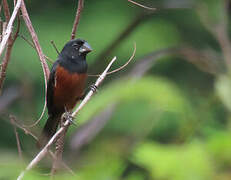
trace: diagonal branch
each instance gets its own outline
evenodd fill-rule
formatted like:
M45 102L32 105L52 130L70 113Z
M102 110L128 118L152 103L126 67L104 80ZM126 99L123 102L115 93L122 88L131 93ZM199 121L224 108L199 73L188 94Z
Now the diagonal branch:
M6 20L6 22L9 22L10 20L10 12L7 0L3 0L2 3L3 3L3 7Z
M45 95L47 91L47 82L49 77L50 71L48 65L47 66L45 55L43 53L41 46L40 46L38 38L36 33L33 27L30 19L25 5L24 0L22 0L21 6L21 10L23 18L28 29L30 33L36 50L40 60L42 66L44 77L45 91ZM42 113L40 117L32 126L40 121L45 111L46 105L46 97L44 101L45 101Z
M7 42L7 47L6 52L1 65L0 78L0 94L1 94L3 86L4 81L6 76L6 71L10 60L11 54L12 49L15 41L17 37L17 35L19 31L20 26L20 22L19 20L15 36L13 38L12 34L14 33L10 32L9 35ZM3 7L6 20L6 24L7 22L9 26L9 21L11 20L9 7L8 4L7 0L3 0ZM19 13L16 13L16 17L17 15ZM12 26L11 31L13 28Z
M71 117L69 120L68 117L64 124L53 136L45 146L37 155L29 164L24 171L21 172L17 179L17 180L21 180L24 177L25 173L34 167L47 153L49 148L62 133L70 126L71 122ZM93 88L92 90L89 91L89 92L81 103L77 108L72 114L72 115L70 116L75 117L78 113L86 104L90 99L94 93L95 92ZM97 87L102 83L106 76L107 72L116 59L116 57L114 57L101 75L97 80L95 83L95 87Z
M134 4L141 7L145 9L152 10L153 11L157 9L155 8L149 7L136 2L132 0L127 0L130 2L133 4Z
M22 2L24 1L22 0L18 0L16 6L14 8L12 15L10 19L6 30L3 36L3 38L0 45L0 57L2 54L3 50L4 50L10 36L13 28L13 24L15 20L17 15Z
M23 18L28 29L30 33L34 44L37 52L40 59L41 64L43 69L45 81L45 85L47 88L47 80L49 77L49 72L50 72L47 64L46 61L44 54L43 54L41 46L40 46L38 38L36 33L33 27L30 19L25 5L24 0L22 0L21 6L21 10Z
M80 20L81 13L83 9L84 4L84 0L78 0L78 7L76 12L76 16L74 21L72 30L71 35L71 39L75 39L76 33L77 28Z
M11 115L9 116L12 124L16 127L22 130L27 135L29 134L31 136L37 141L38 140L37 136L33 134L33 133L18 122L15 116ZM69 171L72 175L76 175L75 174L71 168L69 167L62 161L61 163L63 167ZM49 151L49 155L53 158L51 159L56 159L56 157L54 153L50 150Z

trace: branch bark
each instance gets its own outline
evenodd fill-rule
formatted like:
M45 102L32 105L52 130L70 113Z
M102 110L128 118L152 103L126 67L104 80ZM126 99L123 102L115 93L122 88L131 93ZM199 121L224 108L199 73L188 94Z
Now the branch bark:
M4 50L10 36L13 28L13 24L15 20L18 13L20 7L23 1L24 0L18 0L16 6L14 8L12 15L10 19L6 30L3 36L0 46L0 57L2 54L3 50Z
M78 0L78 7L76 13L75 19L73 25L71 36L71 39L75 39L76 33L77 28L80 20L81 13L83 9L84 5L84 0Z
M15 6L12 16L10 18L10 12L8 4L6 0L2 0L3 4L4 13L6 18L6 22L8 23L7 29L4 33L4 35L0 45L3 51L6 44L7 42L7 47L6 52L1 65L0 78L0 94L1 96L3 84L6 76L6 72L10 59L11 53L15 40L16 40L20 25L19 27L19 24L15 35L13 39L12 35L13 23L18 13L19 8L16 7L20 7L20 0L18 5L17 3L17 6Z
M21 10L23 18L28 29L30 33L34 44L38 55L43 69L45 81L45 85L47 89L47 80L49 77L49 75L50 71L48 65L47 66L46 60L41 47L39 43L39 41L36 33L33 27L30 19L25 5L24 0L22 0L21 6Z

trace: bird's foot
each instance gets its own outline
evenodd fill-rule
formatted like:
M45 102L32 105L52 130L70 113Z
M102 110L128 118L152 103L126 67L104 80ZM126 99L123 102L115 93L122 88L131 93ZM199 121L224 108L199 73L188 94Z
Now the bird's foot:
M71 112L67 111L63 114L62 119L61 125L63 126L66 121L69 121L70 125L71 124L77 125L76 124L74 121L74 117L73 117Z

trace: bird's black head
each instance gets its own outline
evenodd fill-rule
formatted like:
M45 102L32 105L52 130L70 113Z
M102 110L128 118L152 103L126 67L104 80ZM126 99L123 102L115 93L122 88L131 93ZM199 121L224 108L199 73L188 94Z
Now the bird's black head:
M76 39L72 40L66 43L66 44L62 50L60 54L62 56L66 57L66 58L75 60L76 59L84 59L84 61L86 56L90 51L91 53L92 49L88 43L84 40L80 39Z

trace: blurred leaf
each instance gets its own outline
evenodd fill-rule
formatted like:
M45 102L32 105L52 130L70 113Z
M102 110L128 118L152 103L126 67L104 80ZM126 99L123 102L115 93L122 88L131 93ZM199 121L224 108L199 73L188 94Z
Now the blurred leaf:
M224 75L220 75L217 79L215 85L216 91L222 101L226 107L230 110L231 110L231 80L229 76Z
M166 79L158 77L147 77L139 80L135 82L131 79L126 79L115 82L100 90L98 94L94 96L91 100L86 106L80 113L77 118L77 122L81 123L85 122L89 119L96 113L104 109L108 104L118 102L127 102L136 100L140 100L148 103L159 110L163 111L167 111L177 113L184 115L188 115L188 114L192 115L194 113L189 113L191 109L189 104L185 98L182 92L172 83Z
M231 137L231 133L229 132L216 132L208 139L207 146L210 153L212 154L214 160L215 158L216 162L216 165L219 169L219 167L224 168L228 166L229 167L231 167L231 155L230 157L231 151L231 140L230 142Z
M149 171L153 178L161 179L182 180L211 180L213 176L213 168L210 163L210 160L207 154L204 150L202 145L197 143L179 146L173 145L164 145L156 144L151 142L147 142L137 146L132 158L132 161L140 166L145 168Z
M206 24L212 25L216 25L222 22L226 19L226 14L225 7L226 1L224 0L197 0L198 4L197 5L197 9L201 17L203 22Z

